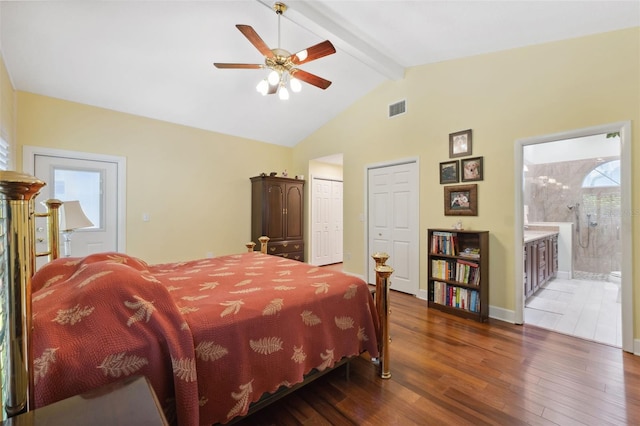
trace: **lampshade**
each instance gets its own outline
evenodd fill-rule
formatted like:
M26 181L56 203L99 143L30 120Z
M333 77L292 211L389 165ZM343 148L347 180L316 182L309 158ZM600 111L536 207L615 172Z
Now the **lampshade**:
M275 70L272 70L269 74L267 79L268 79L269 84L274 85L278 84L280 80L280 73Z
M256 90L264 96L268 93L269 85L268 81L265 78L258 83Z
M83 228L92 227L94 224L87 218L80 205L79 201L64 201L60 209L60 225L59 227L61 231L68 231Z
M301 90L302 86L299 80L295 78L292 77L290 80L290 86L293 92L295 93L299 93Z
M281 85L279 91L278 90L279 99L282 100L288 100L289 98L289 93L287 89L284 85Z

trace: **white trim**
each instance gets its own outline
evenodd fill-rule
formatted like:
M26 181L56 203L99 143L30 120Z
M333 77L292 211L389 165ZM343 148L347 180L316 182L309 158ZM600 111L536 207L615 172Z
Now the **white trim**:
M489 318L499 320L510 323L515 324L515 320L516 312L514 311L490 305L489 308Z
M428 299L428 292L426 289L422 289L420 288L416 297L422 300L427 301Z
M64 158L70 158L93 161L99 161L113 163L117 163L117 183L118 187L117 210L117 252L126 252L126 157L81 152L31 146L23 146L23 172L32 175L35 173L35 155L41 155Z
M622 327L622 347L623 351L638 353L634 348L633 293L632 234L632 213L631 196L632 192L631 169L631 125L630 120L552 134L520 139L514 143L514 179L515 185L514 225L515 273L514 277L515 293L515 312L514 319L516 324L522 324L524 319L524 294L522 282L523 272L523 211L522 188L523 150L523 146L607 133L620 132L621 146L620 158L621 164L621 187L622 263L621 301Z

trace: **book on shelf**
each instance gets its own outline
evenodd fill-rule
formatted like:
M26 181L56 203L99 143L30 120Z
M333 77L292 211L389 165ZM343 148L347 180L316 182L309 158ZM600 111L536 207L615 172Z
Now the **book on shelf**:
M453 260L435 259L431 259L431 274L432 278L455 281L465 284L472 285L479 285L480 273L480 268L478 264L461 259Z
M459 287L438 281L434 281L433 302L443 305L462 309L473 312L480 312L480 303L478 291Z
M457 251L457 234L453 232L439 231L433 231L431 238L431 252L435 254L456 255Z

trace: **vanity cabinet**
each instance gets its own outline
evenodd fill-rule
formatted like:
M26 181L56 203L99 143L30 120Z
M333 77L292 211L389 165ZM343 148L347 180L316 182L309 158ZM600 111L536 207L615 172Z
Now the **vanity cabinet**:
M260 236L266 236L270 238L267 248L269 254L301 261L304 261L304 235L303 230L304 180L280 177L262 176L251 177L252 189L251 240L257 243ZM256 250L260 249L258 244Z
M558 267L558 233L554 232L546 232L525 233L524 250L524 291L525 299L530 297L546 282L557 275Z

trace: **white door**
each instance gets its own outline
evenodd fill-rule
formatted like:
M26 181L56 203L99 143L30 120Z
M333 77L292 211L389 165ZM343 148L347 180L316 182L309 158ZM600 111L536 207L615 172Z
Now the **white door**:
M393 267L394 272L391 278L391 289L417 295L419 288L419 238L418 169L417 162L409 162L401 164L369 168L368 175L368 261L369 283L375 283L375 262L370 255L376 252L385 252L390 256L387 264Z
M343 235L342 218L343 210L342 191L343 183L339 181L335 181L317 178L312 178L312 186L312 257L311 264L318 266L342 262L343 260L342 243Z
M51 198L67 201L78 200L85 214L94 226L76 230L71 234L70 256L85 256L93 253L111 251L123 251L123 242L119 241L122 233L123 222L118 214L120 205L119 188L122 184L120 177L122 165L117 159L113 161L82 158L73 158L73 153L65 152L63 156L52 153L33 152L31 162L25 157L25 166L29 161L33 170L27 170L46 183L36 198L36 211L41 212L47 211L41 202ZM36 225L37 251L47 251L46 219L37 219ZM65 255L62 236L60 254ZM41 258L38 262L38 267L45 263L47 259Z
M331 181L313 178L312 197L312 259L311 264L319 266L326 265L331 263L330 242L330 221L331 185Z

